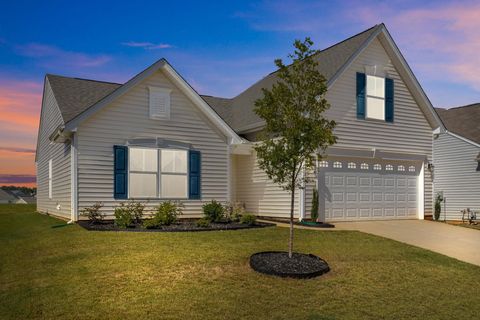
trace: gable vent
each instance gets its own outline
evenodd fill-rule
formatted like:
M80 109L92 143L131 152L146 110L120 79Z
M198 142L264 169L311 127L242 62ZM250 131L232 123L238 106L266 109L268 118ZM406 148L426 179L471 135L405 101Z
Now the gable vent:
M166 120L170 119L170 94L171 90L169 89L154 87L149 87L149 117L152 119Z

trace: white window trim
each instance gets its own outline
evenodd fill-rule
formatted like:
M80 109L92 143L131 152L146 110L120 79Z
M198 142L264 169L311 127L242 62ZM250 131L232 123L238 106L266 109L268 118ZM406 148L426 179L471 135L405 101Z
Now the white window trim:
M51 199L53 198L53 162L51 158L48 163L48 198Z
M155 150L157 151L157 172L144 171L140 171L130 170L130 157L129 157L127 166L128 170L128 199L138 199L161 200L188 200L189 197L188 192L188 183L189 167L188 150L184 149L176 148L153 148L138 146L129 146L129 155L131 148ZM130 173L141 173L156 174L156 183L157 197L133 197L130 195L131 191L131 184ZM168 198L162 197L161 192L161 184L162 174L175 175L186 176L187 178L185 197L173 198ZM161 150L183 151L187 153L186 158L186 173L170 172L163 172L161 169Z
M149 86L148 88L149 94L148 98L149 104L149 117L150 119L159 120L168 120L170 119L171 109L171 89L163 88L159 87ZM161 114L153 114L152 112L153 108L152 103L152 94L157 94L164 95L166 100L166 102L165 111L163 115Z
M374 65L366 65L365 68L365 119L377 121L385 121L385 110L383 115L383 119L368 117L368 98L371 98L383 101L383 106L385 106L385 88L386 74L384 66ZM370 95L368 93L368 76L380 78L384 79L384 84L383 89L384 93L383 98L381 97Z

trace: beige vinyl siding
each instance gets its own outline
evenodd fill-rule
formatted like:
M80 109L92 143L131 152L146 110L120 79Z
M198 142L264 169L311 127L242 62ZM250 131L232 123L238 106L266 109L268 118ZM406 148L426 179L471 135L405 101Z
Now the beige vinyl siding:
M291 198L289 192L285 191L268 179L265 172L258 167L256 154L250 155L234 155L236 183L235 187L236 191L236 200L244 205L247 212L261 216L278 217L288 217L290 213L290 204ZM298 217L299 199L299 193L297 190L295 200L295 216Z
M337 122L335 133L338 139L335 147L356 148L373 148L400 153L412 153L425 155L430 162L432 158L432 129L420 108L401 78L379 40L375 39L357 58L329 89L326 97L332 107L325 114L327 118ZM254 157L236 156L237 174L236 194L238 201L244 201L247 208L255 213L282 216L287 216L290 202L289 195L271 183L256 165ZM394 79L394 123L371 120L359 120L356 116L356 72L365 73L365 65L381 65L385 66L389 78ZM429 171L425 169L424 180L425 202L424 215L432 215L432 179ZM315 172L309 172L310 180L305 187L305 216L310 218L311 203L313 195L313 189L316 185ZM255 132L249 135L255 137Z
M70 144L55 143L49 142L49 137L59 125L63 124L63 120L59 109L47 78L46 80L41 115L41 119L38 140L37 163L37 209L38 211L69 218L71 213L71 192L70 157ZM50 159L52 159L52 199L49 199L48 172ZM59 204L60 210L56 209Z
M424 115L392 63L390 59L379 40L375 39L370 44L357 58L352 64L336 81L329 90L327 94L327 99L332 106L325 114L327 118L337 122L335 133L338 138L336 147L372 148L401 153L413 153L426 155L430 162L432 158L432 130ZM365 73L365 65L384 65L387 72L387 77L394 79L394 123L389 123L381 121L357 119L356 112L356 72ZM425 199L425 215L432 215L432 181L429 173L426 168L424 177Z
M460 211L467 208L480 211L480 171L475 171L479 163L475 160L480 152L480 148L449 134L442 134L436 139L434 139L434 152L433 156L434 162L434 185L435 193L443 191L446 202L446 216L448 220L458 220L462 218ZM444 219L444 206L442 203L442 208L441 219Z
M139 137L157 137L191 144L193 148L201 152L201 188L202 200L182 200L185 206L183 217L200 216L202 203L213 199L223 202L227 201L228 195L228 149L226 138L218 132L202 113L160 70L139 84L81 124L78 129L78 192L79 210L98 201L103 202L104 206L103 210L105 214L109 215L113 214L113 208L120 203L113 198L113 145L124 145L128 139ZM148 86L171 89L171 120L154 120L149 118L148 99ZM149 200L149 206L159 205L160 200Z

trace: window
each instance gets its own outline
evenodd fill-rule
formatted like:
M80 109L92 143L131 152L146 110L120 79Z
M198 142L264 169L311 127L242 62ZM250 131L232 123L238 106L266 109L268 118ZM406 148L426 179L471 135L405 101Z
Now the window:
M371 75L366 75L366 118L382 120L385 120L385 78Z
M385 170L389 171L393 171L393 166L389 164L385 166Z
M373 168L375 170L381 170L382 168L381 164L375 164Z
M328 167L328 162L326 161L320 161L319 163L319 167Z
M130 198L153 198L157 197L158 191L157 192L158 170L158 149L138 148L129 148L129 164Z
M187 198L187 152L182 150L177 150L161 149L161 197L166 198Z
M360 167L362 170L368 170L369 169L369 165L366 163L362 163Z
M149 115L151 119L155 119L166 120L170 119L170 94L171 90L169 89L154 87L148 87L149 91Z
M333 168L342 168L342 163L338 161L335 161L333 164Z
M401 165L400 164L397 168L397 171L401 171L401 172L405 171L405 166Z
M415 166L409 166L408 171L411 172L415 172L416 171Z
M187 151L183 150L165 149L130 147L129 150L129 198L187 198Z
M356 163L350 162L349 162L347 167L350 169L356 169Z
M48 163L48 195L49 199L52 199L52 181L53 183L52 175L53 177L52 170L52 159L50 159Z

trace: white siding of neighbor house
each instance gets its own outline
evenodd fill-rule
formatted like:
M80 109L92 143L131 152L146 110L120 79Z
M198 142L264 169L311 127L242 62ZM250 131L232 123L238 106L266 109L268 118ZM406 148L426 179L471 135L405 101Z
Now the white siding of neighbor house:
M337 122L335 133L338 139L335 147L373 148L400 153L413 153L426 155L430 162L432 158L432 148L433 140L432 129L414 98L395 68L384 48L378 39L374 39L370 44L357 58L352 64L336 81L329 90L326 97L332 107L325 114L327 118ZM356 72L365 73L365 65L383 65L386 69L388 77L394 80L394 122L390 123L382 121L356 119ZM425 215L432 215L432 181L429 170L425 170L424 184L425 192Z
M475 171L479 163L475 160L480 151L480 148L449 134L441 134L438 138L434 139L434 151L433 155L434 163L434 189L435 193L442 191L446 200L446 216L447 220L458 220L462 218L461 210L468 208L475 210L480 211L480 171ZM444 219L444 203L442 207L441 219Z
M59 125L63 124L63 120L59 109L48 80L46 80L41 115L39 134L38 138L37 163L37 210L54 215L70 218L71 209L70 160L70 144L55 143L49 142L49 137ZM48 180L49 160L52 159L52 199L49 199L49 187ZM60 209L56 209L59 204Z
M161 71L158 71L92 116L80 125L78 129L78 210L93 204L98 201L104 204L103 212L107 215L111 215L115 206L121 203L113 198L113 145L125 145L127 139L138 137L156 137L188 143L201 152L201 190L202 200L181 200L185 206L183 217L200 216L202 203L215 199L224 203L228 198L228 149L226 138L216 130L214 125L208 121L202 113ZM148 99L148 86L158 87L171 89L171 120L154 120L149 118ZM160 200L149 200L149 206L159 205Z
M291 200L290 193L282 189L267 178L266 173L258 167L257 159L255 154L251 155L235 155L234 157L236 182L235 187L236 192L234 200L241 203L245 206L246 212L262 216L277 217L289 217L290 212ZM299 193L297 190L295 198L295 216L298 217L299 201Z

